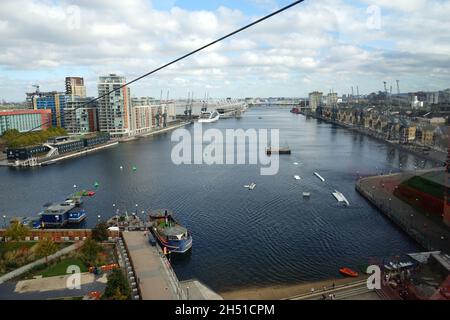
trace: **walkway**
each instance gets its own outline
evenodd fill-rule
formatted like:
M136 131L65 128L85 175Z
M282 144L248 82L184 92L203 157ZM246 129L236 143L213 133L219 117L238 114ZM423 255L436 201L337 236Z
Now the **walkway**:
M377 176L365 178L358 181L355 188L359 191L382 212L390 218L401 228L429 251L440 250L450 254L450 229L443 224L437 223L407 203L401 200L394 195L394 191L400 183L412 177L414 173L401 173L382 176ZM423 171L417 171L416 174L420 174L429 171L425 170Z
M143 231L133 231L131 232L123 232L122 235L128 251L132 265L136 275L139 289L143 300L174 300L178 299L176 287L178 284L173 281L170 277L168 268L157 249L149 244L148 238Z

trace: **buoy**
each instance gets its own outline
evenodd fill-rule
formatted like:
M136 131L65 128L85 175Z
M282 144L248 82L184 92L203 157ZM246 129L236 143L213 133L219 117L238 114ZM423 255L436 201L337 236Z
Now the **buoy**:
M78 186L75 184L74 183L73 188L76 188Z
M138 170L137 169L136 166L133 166L132 169L134 171Z
M120 166L120 170L123 170L123 166Z
M96 181L94 184L94 188L95 186L97 188L99 185L98 181L97 183Z

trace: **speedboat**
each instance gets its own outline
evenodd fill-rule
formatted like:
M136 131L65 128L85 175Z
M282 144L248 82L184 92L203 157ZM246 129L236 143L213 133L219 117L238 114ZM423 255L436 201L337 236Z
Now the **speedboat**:
M358 277L359 273L349 268L345 267L342 268L341 269L340 267L339 272L342 274L349 277Z
M244 185L244 187L250 189L248 190L252 190L256 187L256 183L253 183L253 182L249 185Z
M294 175L294 179L296 180L300 180L302 178L298 175Z
M177 253L186 253L192 246L192 237L187 228L178 223L173 216L173 213L168 210L159 210L149 213L149 220L152 224L150 229L158 242L170 252Z
M210 123L215 122L219 120L220 116L219 112L215 111L202 111L198 120L199 123Z

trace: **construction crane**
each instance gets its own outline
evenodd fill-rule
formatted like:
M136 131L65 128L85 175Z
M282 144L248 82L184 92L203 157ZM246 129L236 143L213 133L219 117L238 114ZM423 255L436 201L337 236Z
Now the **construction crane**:
M36 88L36 94L39 94L40 92L40 86L36 84L35 84L31 86L35 88Z
M400 80L396 80L397 86L397 94L400 94L399 81Z

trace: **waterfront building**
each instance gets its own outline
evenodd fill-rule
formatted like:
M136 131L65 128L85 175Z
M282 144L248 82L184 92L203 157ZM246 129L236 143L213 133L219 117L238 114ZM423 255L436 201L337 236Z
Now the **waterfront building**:
M101 96L108 94L99 100L98 107L99 130L110 134L115 137L125 137L133 135L133 123L134 115L131 109L130 89L127 87L119 88L126 83L125 77L124 77L111 74L107 76L100 76L98 84L98 95ZM112 93L106 94L109 92L116 89L120 89Z
M309 94L309 104L311 111L311 112L315 112L318 106L320 106L322 103L323 93L321 92L315 91L310 93Z
M141 134L150 132L154 126L154 118L157 112L157 106L145 105L138 106L133 106L133 110L135 113L135 134Z
M72 134L81 134L98 131L98 104L99 103L95 102L88 104L93 98L86 98L74 97L73 100L68 102L65 111L65 127L68 132Z
M64 93L54 91L50 92L39 93L32 98L33 109L38 110L51 110L52 116L52 126L65 128L64 118L64 114L67 104L72 98Z
M338 94L334 92L330 92L326 97L326 105L330 107L332 106L336 106L338 102Z
M72 101L74 97L78 97L85 98L86 96L86 89L84 83L84 79L81 77L67 77L66 76L65 81L66 94L72 97Z
M51 110L12 110L0 111L0 136L7 130L11 129L15 129L21 132L25 132L33 129L37 131L43 129L47 129L51 126L51 122L52 118Z
M132 98L131 99L131 103L132 107L141 106L146 106L158 104L155 98L151 97L134 97Z

